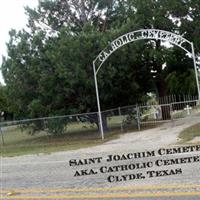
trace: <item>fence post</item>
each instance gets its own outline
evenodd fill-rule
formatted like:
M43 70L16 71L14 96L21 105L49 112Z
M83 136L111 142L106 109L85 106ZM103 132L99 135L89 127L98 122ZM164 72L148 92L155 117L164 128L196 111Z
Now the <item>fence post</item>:
M123 124L123 120L120 124L121 132L124 132ZM118 107L118 113L120 117L121 115L121 109L122 108ZM121 119L120 120L121 122Z
M173 111L172 103L170 103L170 117L173 122L173 117L172 113Z
M121 109L122 108L118 107L119 116L121 116Z
M2 140L2 144L4 147L5 143L3 133L1 126L0 127L0 132Z
M137 127L139 131L141 130L140 121L140 109L137 103L136 105L136 117L137 123Z

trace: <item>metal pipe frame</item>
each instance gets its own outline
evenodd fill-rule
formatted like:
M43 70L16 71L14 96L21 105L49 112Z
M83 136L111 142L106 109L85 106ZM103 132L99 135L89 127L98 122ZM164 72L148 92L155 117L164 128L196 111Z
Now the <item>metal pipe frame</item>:
M97 71L96 68L96 62L98 58L99 58L101 54L109 45L103 50L100 53L95 59L93 62L94 79L95 85L96 96L98 109L99 124L102 140L104 140L104 133L102 121L101 109L99 95L97 77L97 75L103 63L107 60L109 56L119 48L131 42L142 39L160 39L156 37L155 38L153 37L151 38L144 38L134 39L127 42L119 46L109 53L107 57L97 66ZM126 33L126 34L121 36L114 40L109 44L113 44L113 42L131 33L141 32L145 31L149 31L153 30L154 31L158 31L162 33L167 33L175 35L177 37L179 37L184 40L183 41L191 45L191 48L192 52L188 51L184 46L174 43L166 38L165 41L167 41L173 44L178 46L188 53L190 53L192 56L194 67L196 81L198 96L198 100L200 103L200 92L199 79L195 55L194 46L193 42L191 42L187 40L181 36L175 34L170 32L161 30L153 29L141 29L143 30L133 31L135 32Z

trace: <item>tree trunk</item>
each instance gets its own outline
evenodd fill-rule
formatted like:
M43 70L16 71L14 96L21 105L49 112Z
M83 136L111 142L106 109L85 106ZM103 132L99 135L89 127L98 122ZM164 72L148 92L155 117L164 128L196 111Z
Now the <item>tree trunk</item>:
M102 119L103 131L106 132L108 131L107 116L107 114L106 113L102 113Z
M162 68L163 63L161 61L155 60L154 64L154 68L155 66L157 72L155 80L156 85L159 97L163 97L167 96L166 83L164 78L162 74L163 69ZM161 107L162 115L162 119L164 120L171 119L170 108L170 106L168 105L164 105L162 106ZM156 41L156 48L158 51L161 45L160 41ZM159 102L159 104L167 104L167 102L161 101L163 102Z
M156 81L157 88L159 97L163 97L167 96L166 89L166 85L164 79L161 75L157 75L159 76ZM161 101L158 103L161 104L161 108L162 114L162 119L164 120L171 119L170 108L170 106L169 105L165 105L165 104L167 104L169 102ZM163 106L162 104L164 104Z
M95 123L98 129L99 130L100 130L99 117L98 113L96 114L88 115L87 118L89 119L90 123ZM107 114L106 113L102 113L101 118L102 116L102 121L103 131L106 132L108 131L107 116Z

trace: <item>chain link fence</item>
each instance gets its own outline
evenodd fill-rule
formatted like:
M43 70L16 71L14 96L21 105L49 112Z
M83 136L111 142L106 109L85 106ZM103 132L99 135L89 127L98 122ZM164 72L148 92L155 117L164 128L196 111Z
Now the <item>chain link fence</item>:
M0 132L1 136L0 142L2 147L1 151L6 149L6 147L13 148L11 147L19 146L26 149L31 146L35 148L46 146L53 146L72 141L83 143L82 141L86 140L95 143L97 139L101 140L101 136L99 132L99 124L98 113L94 112L95 113L87 113L63 116L51 117L32 119L28 119L16 121L5 121L0 123ZM184 101L158 104L154 103L143 104L123 107L107 110L102 112L102 120L106 139L110 135L118 133L120 134L125 132L136 131L156 126L160 123L168 122L182 118L191 116L198 116L200 113L200 106L198 100L193 100L189 99Z

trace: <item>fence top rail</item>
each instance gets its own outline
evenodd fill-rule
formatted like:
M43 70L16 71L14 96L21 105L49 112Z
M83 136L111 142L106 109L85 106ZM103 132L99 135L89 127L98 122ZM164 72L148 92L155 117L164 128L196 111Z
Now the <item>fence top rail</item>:
M74 117L79 117L89 115L87 116L91 115L98 114L98 112L92 112L88 113L74 114L69 115L55 116L50 117L32 118L27 119L19 120L8 121L0 122L0 127L3 126L13 125L25 122L37 121L41 120L58 119ZM120 107L107 110L103 111L102 112L102 113L109 112L116 110L122 109L135 108L139 107L140 108L151 108L153 106L158 106L162 107L163 106L167 106L179 104L184 104L196 102L196 103L200 100L186 100L188 101L171 102L172 103L160 104L148 104L144 105L140 104L133 105Z
M110 109L102 111L100 112L104 113L107 112L118 111L120 108L120 110L125 109L131 108L135 108L138 106L136 105L130 105L128 106L124 106Z
M148 105L138 106L140 108L150 108L156 106L162 107L163 106L170 106L170 103L166 104L152 104Z
M73 117L79 117L89 115L97 114L97 112L92 112L88 113L74 114L69 115L55 116L49 117L33 118L20 120L16 120L10 121L0 122L0 128L3 125L10 125L20 123L26 122L37 121L43 120L56 119L66 118Z
M187 100L189 101L185 101L173 102L171 103L172 105L186 103L192 103L196 102L196 103L200 100Z

